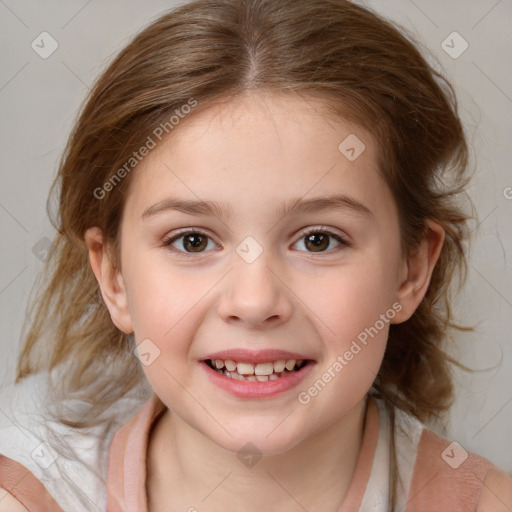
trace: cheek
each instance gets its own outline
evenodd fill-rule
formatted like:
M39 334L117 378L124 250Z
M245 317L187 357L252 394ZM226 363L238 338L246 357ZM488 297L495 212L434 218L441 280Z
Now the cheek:
M315 303L315 312L318 318L317 327L324 344L324 354L319 366L320 378L329 382L323 399L329 402L337 403L341 400L339 407L348 407L363 396L371 386L379 371L386 347L390 323L397 311L393 308L392 279L386 269L386 261L376 254L374 258L366 258L358 264L349 265L332 274L324 281L323 293L317 292L311 303ZM304 400L312 398L308 394Z
M314 292L303 290L300 296L305 298L305 302L319 320L318 324L339 349L343 348L347 341L354 338L366 328L373 326L392 305L392 287L388 275L383 269L381 264L366 260L362 265L351 265L328 274L318 282Z
M148 258L140 257L136 261L145 261L145 265L133 264L129 271L129 306L137 344L148 338L157 347L155 351L160 353L157 365L146 369L148 374L161 375L166 379L170 378L166 370L184 382L188 379L190 365L196 364L197 360L201 355L193 342L197 335L198 328L202 325L211 305L210 299L219 280L218 275L210 271L202 273L195 269L177 266L173 268L160 258ZM131 263L136 263L135 258Z
M152 336L163 341L172 336L175 331L181 329L180 320L188 316L198 304L201 297L205 293L208 283L199 279L190 277L186 271L174 270L162 263L161 259L153 259L141 257L129 269L129 306L135 333L139 336L148 337ZM145 262L142 266L141 261Z
M135 317L134 328L137 344L145 348L145 352L150 354L150 360L146 361L139 355L146 378L157 395L163 399L167 405L172 405L176 407L191 407L193 404L183 390L188 390L192 396L198 396L194 374L191 370L196 363L191 347L197 327L203 313L201 307L197 303L197 297L193 296L193 300L186 300L183 294L171 293L160 283L154 282L155 286L160 285L160 288L153 288L151 293L144 292L139 294L134 303Z

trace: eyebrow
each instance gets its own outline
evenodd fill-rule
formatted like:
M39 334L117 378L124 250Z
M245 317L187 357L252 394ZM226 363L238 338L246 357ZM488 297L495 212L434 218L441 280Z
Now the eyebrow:
M290 214L313 213L334 210L345 210L358 214L371 220L375 219L374 213L366 206L355 199L342 194L332 196L320 197L308 199L298 198L287 202L281 208L277 209L275 215L280 218ZM144 221L157 214L168 211L179 211L183 213L196 216L205 215L212 215L229 220L233 213L230 205L223 205L214 201L192 200L185 200L174 198L167 198L144 210L141 217Z

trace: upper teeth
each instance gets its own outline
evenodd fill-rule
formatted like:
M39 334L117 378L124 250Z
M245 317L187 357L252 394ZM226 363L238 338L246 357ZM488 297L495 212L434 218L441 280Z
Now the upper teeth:
M286 369L290 371L293 370L296 365L299 366L303 363L303 360L297 360L293 359L287 360L279 360L272 362L267 362L255 364L246 362L237 362L233 360L223 360L218 359L212 361L217 369L221 369L225 367L227 371L231 372L236 370L240 375L257 375L261 376L266 375L270 375L273 373L281 373Z

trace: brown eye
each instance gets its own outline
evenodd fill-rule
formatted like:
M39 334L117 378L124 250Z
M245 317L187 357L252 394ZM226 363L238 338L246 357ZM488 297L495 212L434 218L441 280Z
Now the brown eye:
M199 252L206 247L207 243L207 238L200 234L189 234L184 236L182 244L184 249L189 250L192 252Z
M325 235L324 233L314 233L308 235L304 237L305 239L305 246L316 252L324 251L328 248L329 244L329 235Z
M314 229L306 233L299 241L304 240L304 245L306 249L306 252L316 253L329 252L341 246L346 246L347 248L350 244L340 235L325 229ZM331 244L331 239L335 239L338 244L337 246L329 248Z
M173 246L176 252L183 256L187 256L192 253L197 253L208 252L206 250L209 240L215 249L216 245L207 234L196 230L190 230L188 231L179 233L163 240L162 245L165 246Z

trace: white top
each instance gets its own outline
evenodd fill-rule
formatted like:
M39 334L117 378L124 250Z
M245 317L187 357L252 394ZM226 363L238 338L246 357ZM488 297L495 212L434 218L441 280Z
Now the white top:
M0 453L24 466L43 484L55 500L65 511L88 512L95 510L101 511L106 510L106 489L105 484L108 465L109 447L116 430L136 413L150 396L146 387L142 387L117 402L103 417L109 417L106 422L98 426L80 431L52 420L50 411L54 410L48 399L48 372L42 372L24 379L18 384L10 384L0 389ZM65 405L82 408L84 415L90 406L76 401Z

